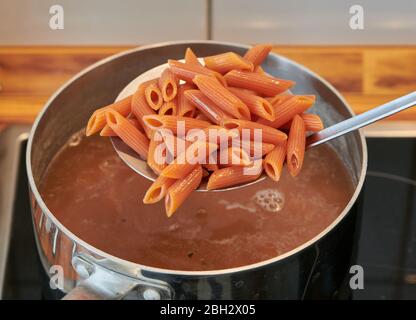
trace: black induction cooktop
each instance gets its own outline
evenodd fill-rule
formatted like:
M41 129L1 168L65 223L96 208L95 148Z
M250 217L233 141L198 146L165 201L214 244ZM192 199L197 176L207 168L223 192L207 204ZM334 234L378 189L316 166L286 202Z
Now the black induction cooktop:
M352 291L351 299L416 299L416 138L368 138L369 164L363 199L360 238L358 242L356 265L361 266L364 273L364 288ZM19 146L20 151L13 215L2 295L2 299L42 299L60 297L59 293L51 296L45 288L48 283L38 260L31 222L26 173L24 160L26 140L22 139Z

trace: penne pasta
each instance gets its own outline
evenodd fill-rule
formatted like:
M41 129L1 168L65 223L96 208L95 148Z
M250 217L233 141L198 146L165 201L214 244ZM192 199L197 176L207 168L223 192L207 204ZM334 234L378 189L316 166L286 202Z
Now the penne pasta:
M301 114L312 106L315 101L315 96L311 95L307 96L290 96L290 98L282 98L281 103L276 103L272 106L275 108L276 118L274 121L270 121L263 119L259 119L258 122L265 125L276 128L279 128L289 121L297 114Z
M219 152L219 160L221 165L224 166L224 165L229 166L248 166L252 164L251 158L250 157L248 153L242 148L233 146L225 149L221 149Z
M252 90L262 95L270 97L278 94L284 92L293 86L295 83L294 81L275 78L270 76L254 72L250 72L237 70L233 70L228 72L224 77L226 81L227 85L235 87L243 88Z
M207 164L203 164L202 167L208 171L215 171L219 169L218 164L212 163L214 164L208 163Z
M196 106L196 107L207 119L216 124L220 124L223 119L231 118L232 117L220 108L212 101L207 97L199 90L186 90L185 95L186 99L191 103Z
M270 102L263 98L254 94L247 90L239 88L229 87L227 89L236 96L243 102L246 104L249 109L251 114L254 114L258 116L267 120L272 121L275 119L275 110Z
M204 58L205 66L210 69L223 74L235 69L242 70L253 71L254 68L253 63L245 59L239 55L233 52L227 52L221 54L210 56Z
M169 68L178 79L191 83L196 75L204 75L211 76L216 78L224 85L226 84L223 76L219 73L204 67L204 66L200 65L183 63L178 61L172 60L168 60Z
M273 97L266 97L265 99L271 103L273 107L277 108L276 107L284 102L293 96L294 95L290 94L282 93L284 94L279 94Z
M262 172L262 160L257 160L253 162L252 167L248 173L247 167L233 166L222 168L213 172L210 177L207 184L207 190L221 189L237 185L254 181L258 179Z
M178 179L182 178L191 172L197 165L202 164L206 164L210 154L214 152L218 149L218 145L213 143L201 142L198 141L194 143L187 147L186 151L178 155L175 160L163 169L160 175L170 178Z
M143 159L146 160L148 155L149 141L147 137L125 118L115 110L109 109L106 112L106 119L107 123L110 127L117 135Z
M188 47L186 50L185 55L185 63L188 64L192 64L202 66L202 65L195 54L192 50L192 49Z
M267 154L263 162L263 166L266 173L272 180L277 181L280 179L285 159L286 158L287 146L286 142L275 146L274 149Z
M201 92L220 108L234 117L238 119L249 119L251 118L249 109L244 103L219 82L216 78L204 75L196 75L193 81L197 86Z
M305 130L308 131L313 132L317 132L323 130L324 128L323 122L319 116L315 114L308 114L302 113L300 115L303 120L305 124ZM289 130L291 125L291 121L290 121L280 127L284 130Z
M177 106L175 102L176 101L168 101L170 102L165 102L159 110L158 115L162 116L165 115L176 116L177 114Z
M233 119L227 119L222 122L222 126L227 129L230 130L237 129L244 138L244 130L249 133L251 141L255 138L255 130L258 130L258 132L261 132L261 141L255 141L258 142L265 143L278 144L283 142L287 140L287 135L284 133L274 128L254 122L245 120Z
M172 101L176 96L177 94L177 90L179 83L176 78L172 72L169 68L166 68L162 73L160 78L158 82L160 90L162 94L163 100L166 102Z
M245 59L253 63L254 66L258 66L263 63L264 59L265 60L272 49L272 45L268 44L260 44L254 46L248 50L244 56Z
M147 204L151 204L155 203L159 201L165 197L171 185L177 181L176 179L172 179L161 176L159 176L148 189L143 199L143 203Z
M106 111L111 109L116 111L123 116L127 116L131 111L131 106L132 96L129 96L119 101L109 105L96 110L93 113L89 119L86 129L86 136L90 136L95 133L103 129L107 123L106 122Z
M196 114L196 109L195 105L192 101L186 98L185 92L194 88L191 84L186 83L179 86L178 90L177 99L177 114L178 116L189 117L193 118Z
M192 143L188 141L185 139L180 138L168 132L166 132L160 131L161 134L167 150L173 158L176 158L178 154L180 154L186 150Z
M267 75L267 74L264 70L259 64L256 68L255 66L254 72L265 75Z
M133 94L131 106L131 110L133 114L142 126L148 138L150 139L151 135L151 129L145 126L143 119L144 116L147 115L155 114L155 111L151 108L149 106L145 96L145 90L148 84L147 82L140 85L139 86L138 90Z
M190 195L193 191L197 189L201 182L202 178L202 170L201 165L197 165L189 174L182 179L176 181L168 190L167 194L165 198L165 208L167 216L171 217L173 214L179 207Z
M109 125L106 124L102 130L100 132L100 136L106 137L117 136L115 132L111 129ZM130 118L126 119L131 123L139 130L144 133L144 130L141 126L137 119Z
M192 129L202 129L211 125L209 122L192 118L175 116L164 115L147 115L143 117L144 124L150 129L153 130L159 130L163 129L172 131L176 135L178 131L182 126L185 134Z
M275 145L274 144L258 142L250 140L246 141L245 142L244 140L240 142L241 148L242 148L249 154L250 158L258 159L261 158L267 154L274 149Z
M162 93L159 88L157 83L158 81L159 80L155 79L148 82L146 82L145 94L146 100L149 106L154 110L158 110L160 109L162 105L164 100L163 99Z
M197 111L195 118L196 119L206 121L210 122L209 121L211 120L202 113L198 110Z
M147 163L150 168L157 174L160 175L161 171L167 166L167 148L164 142L160 133L155 131L152 135L149 144Z
M287 164L289 172L293 176L297 176L302 168L304 158L305 148L305 142L306 138L305 133L305 127L304 123L302 119L299 115L295 115L292 121L289 133L287 144Z

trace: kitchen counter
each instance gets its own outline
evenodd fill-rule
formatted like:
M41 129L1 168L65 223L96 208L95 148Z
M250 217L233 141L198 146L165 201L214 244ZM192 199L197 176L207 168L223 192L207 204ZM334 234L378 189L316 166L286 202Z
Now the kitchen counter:
M335 86L344 96L356 112L360 113L378 105L415 90L416 86L416 46L334 46L276 46L273 51L303 64L323 77ZM78 72L89 65L108 56L130 48L130 47L0 47L0 129L8 124L19 123L31 123L50 95L60 86ZM398 120L416 121L416 108L412 108L393 116L384 121Z

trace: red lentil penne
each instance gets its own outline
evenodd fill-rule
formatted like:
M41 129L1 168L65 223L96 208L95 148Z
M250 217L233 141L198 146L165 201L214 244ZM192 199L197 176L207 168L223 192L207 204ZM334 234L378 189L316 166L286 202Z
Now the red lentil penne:
M195 105L198 110L208 119L212 122L216 124L220 124L222 120L228 118L233 118L220 108L211 100L207 97L199 90L186 90L185 95L186 99L194 105Z
M222 75L219 73L204 67L204 66L192 64L183 63L178 61L172 60L168 60L169 68L178 79L192 83L193 80L196 75L205 75L212 76L218 79L221 83L225 85L225 81Z
M170 178L179 179L185 176L194 169L197 165L206 163L208 158L211 153L215 152L218 148L217 144L210 143L204 142L196 142L187 147L185 152L179 154L175 160L163 169L160 175Z
M151 135L151 129L150 129L144 124L143 117L146 115L150 115L155 114L155 111L151 108L149 106L145 96L145 90L148 84L147 82L140 85L137 91L133 94L131 106L131 111L142 126L148 138L150 139Z
M161 90L159 88L157 79L155 79L150 81L146 82L145 94L146 100L149 106L154 110L159 110L164 102Z
M284 98L282 103L276 103L273 105L275 109L276 117L275 121L270 121L263 119L259 119L258 122L262 124L270 126L275 128L279 128L289 121L297 114L301 114L312 106L315 101L315 96L311 95L307 96L292 96L289 98Z
M227 52L221 54L210 56L204 58L205 67L220 73L223 74L235 69L240 70L244 70L253 71L254 68L253 63L245 59L239 55L233 52Z
M185 63L190 64L192 64L202 66L202 65L195 54L192 50L191 48L187 48L185 54Z
M297 176L302 168L304 158L305 148L305 142L306 138L305 133L305 125L302 119L299 115L295 115L292 121L289 133L287 144L287 166L289 171L292 176Z
M224 76L227 83L227 85L252 90L262 95L270 97L278 94L284 92L293 86L295 83L294 81L275 78L270 76L254 72L250 72L237 70L233 70L229 72Z
M169 68L166 68L162 73L160 78L158 82L160 90L162 94L163 100L166 102L172 101L176 96L177 94L177 90L179 83L178 81L172 72Z
M272 121L275 119L275 110L270 102L263 98L254 94L247 90L239 88L229 87L227 89L236 96L243 102L246 104L249 109L251 114L254 114L258 116L267 120Z
M190 100L186 98L185 93L187 91L193 89L193 85L187 83L179 86L178 90L177 99L177 114L178 116L189 117L193 118L196 114L196 108L194 103Z
M86 136L90 136L95 133L103 129L107 123L106 122L106 111L111 109L116 111L123 116L127 116L131 111L131 106L132 96L129 96L119 101L109 105L96 110L93 113L89 119L86 129Z
M150 168L157 174L159 175L163 169L167 166L167 148L164 142L160 133L155 131L152 135L149 144L147 163Z
M115 110L110 109L106 111L106 119L107 123L114 132L143 159L146 160L148 152L149 145L149 141L145 134L141 132L132 124L125 118Z
M173 183L176 182L176 179L172 179L161 176L159 176L153 183L149 188L146 193L143 200L143 203L148 204L152 204L157 202L164 198L168 191L168 190Z
M143 117L144 124L150 129L153 130L158 130L165 129L170 130L177 135L178 127L183 125L185 133L192 129L202 129L211 125L211 123L209 122L192 118L175 116L164 115L147 115Z
M208 163L207 164L203 164L202 167L204 168L208 171L215 171L219 169L218 164L214 164Z
M210 121L211 120L198 110L196 114L195 119L206 121Z
M177 114L177 106L175 102L176 101L168 101L170 102L165 102L159 110L158 115L162 116L165 115L176 116Z
M254 46L248 50L244 56L245 59L253 63L254 66L259 66L265 60L272 49L272 45L268 44L260 44Z
M225 112L229 113L229 114L238 119L249 119L251 118L249 109L240 99L233 94L216 79L216 78L204 75L196 75L193 81L197 86L201 92Z
M185 139L180 138L172 134L166 134L165 135L163 131L160 132L162 136L168 152L171 154L173 158L176 158L178 154L179 154L185 151L192 143L193 142L188 141Z
M222 122L223 127L229 130L237 129L242 135L244 134L243 130L247 130L250 134L251 141L255 135L255 129L259 130L262 134L262 141L255 141L258 142L276 144L282 143L287 140L287 135L284 133L274 128L254 122L245 120L233 119L227 119Z
M261 158L267 154L274 149L275 145L270 143L266 143L251 141L253 140L250 140L246 141L242 141L240 142L241 148L242 148L248 153L251 158L257 159Z
M167 216L171 217L173 214L179 207L190 195L193 191L197 189L201 182L202 178L202 170L201 165L197 165L187 176L181 179L176 181L168 190L167 194L165 198L165 207Z
M106 124L102 130L100 132L100 136L106 137L105 136L109 137L113 136L117 136L113 130ZM130 118L126 119L131 123L139 130L144 133L144 129L141 126L137 119Z
M254 181L258 179L262 172L262 160L257 160L253 162L251 172L247 172L247 167L233 166L222 168L213 172L210 177L207 184L207 190L221 189L237 185Z
M282 171L284 162L286 158L287 146L286 142L275 146L274 149L267 154L263 162L263 166L266 173L271 179L275 181L279 181Z
M267 74L261 66L260 65L256 67L255 66L254 72L265 75L267 75Z
M219 163L223 166L248 166L252 164L252 161L248 153L242 148L233 146L225 149L221 149L219 152Z
M324 128L323 122L319 116L315 114L309 114L303 113L299 115L302 117L302 118L305 124L305 130L311 132L317 132L323 130ZM289 130L291 125L291 121L290 121L280 127L280 129L285 130Z

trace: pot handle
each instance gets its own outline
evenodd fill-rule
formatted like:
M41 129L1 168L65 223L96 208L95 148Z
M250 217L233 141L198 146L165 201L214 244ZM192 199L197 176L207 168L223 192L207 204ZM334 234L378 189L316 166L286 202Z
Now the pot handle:
M63 300L104 300L105 298L101 296L92 290L87 286L85 285L79 285L66 294L62 299Z

